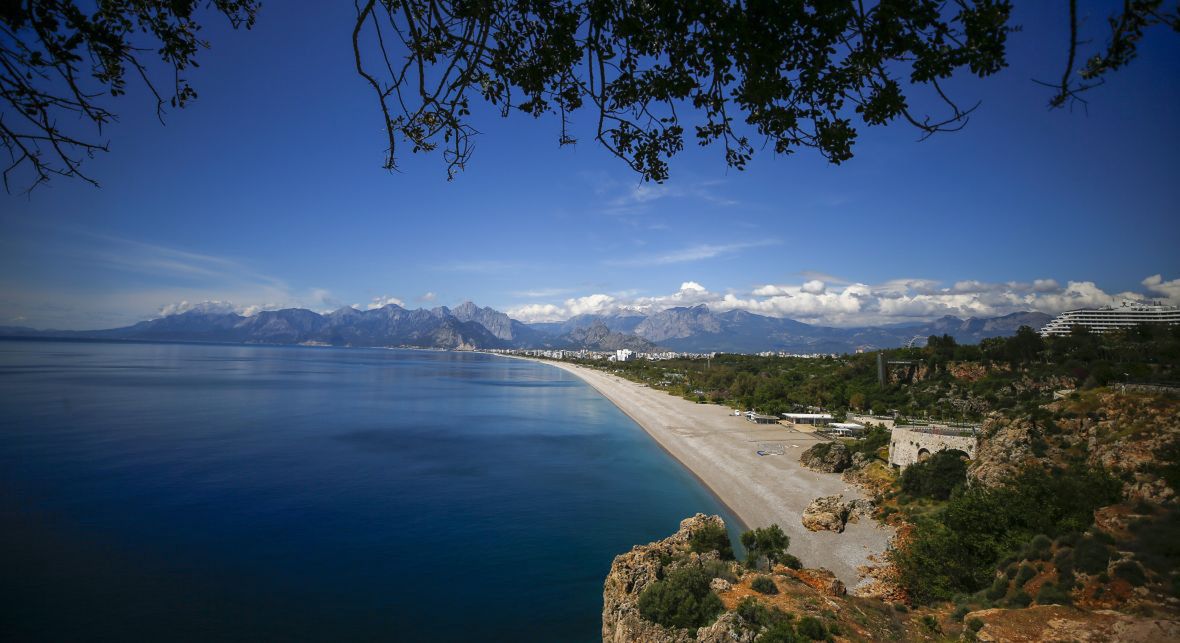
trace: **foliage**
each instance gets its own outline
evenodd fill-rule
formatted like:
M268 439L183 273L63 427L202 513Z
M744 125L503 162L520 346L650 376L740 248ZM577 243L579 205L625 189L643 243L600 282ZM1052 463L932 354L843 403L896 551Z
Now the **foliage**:
M72 0L30 0L0 5L0 24L5 36L0 48L0 96L10 117L0 119L0 143L9 153L11 163L3 172L5 187L9 190L11 173L23 166L29 172L29 190L55 176L76 177L97 185L80 167L82 160L108 147L67 124L72 121L92 126L100 136L103 128L118 119L99 98L126 94L128 74L143 81L157 101L157 116L162 116L165 105L178 109L197 97L196 91L183 76L188 69L197 66L196 54L209 44L199 37L198 9L210 7L228 19L233 27L252 27L259 4L254 0L105 0L97 3ZM150 72L152 50L169 71L159 77L170 79L171 87L164 87Z
M1044 583L1038 591L1036 598L1036 603L1042 605L1054 604L1063 605L1069 605L1072 601L1070 595L1060 587L1052 583Z
M949 498L953 489L966 482L967 464L965 460L966 454L957 450L944 450L936 453L923 462L916 463L906 468L900 479L901 491L916 497L924 497L945 500Z
M709 523L695 531L689 538L690 551L698 553L717 552L723 560L734 560L734 554L728 532L724 526L714 523Z
M804 637L811 640L825 640L828 636L827 629L822 621L812 616L805 616L799 620L796 628L799 634Z
M1020 566L1019 570L1014 580L1017 586L1022 586L1030 580L1036 575L1036 570L1030 565L1025 564Z
M936 618L931 615L924 615L922 618L923 627L930 633L935 634L941 633L941 628Z
M1109 545L1088 534L1080 539L1074 549L1073 558L1077 569L1088 574L1094 574L1104 572L1107 568L1111 557L1112 551Z
M702 563L701 567L705 574L711 579L716 578L720 578L732 583L737 581L737 577L729 563L719 560L710 560Z
M892 556L899 570L899 580L918 602L949 599L957 593L973 593L992 583L998 561L1022 549L1039 533L1051 537L1071 531L1080 531L1090 526L1094 509L1117 502L1122 484L1104 472L1075 468L1051 472L1029 467L1003 486L992 488L973 487L958 489L942 509L917 521L909 546L893 551Z
M674 570L663 580L653 582L640 594L638 605L640 615L645 619L666 627L683 628L698 628L712 623L724 607L719 597L710 590L710 577L698 568L687 567Z
M1133 561L1123 561L1115 565L1112 569L1114 576L1122 579L1137 587L1145 584L1147 580L1142 566Z
M1032 601L1032 597L1022 589L1015 592L1008 600L1009 605L1018 608L1028 607Z
M790 541L788 537L777 524L773 524L768 527L755 529L741 534L741 541L747 552L746 565L751 568L756 568L764 557L770 567L784 559Z
M972 617L966 621L966 628L973 633L981 630L985 624L980 618L976 617Z
M782 621L770 625L765 632L764 632L755 639L755 643L800 643L806 640L798 635L790 622Z
M751 588L756 591L763 594L772 595L778 593L778 588L774 581L770 576L760 575L755 577L751 583Z

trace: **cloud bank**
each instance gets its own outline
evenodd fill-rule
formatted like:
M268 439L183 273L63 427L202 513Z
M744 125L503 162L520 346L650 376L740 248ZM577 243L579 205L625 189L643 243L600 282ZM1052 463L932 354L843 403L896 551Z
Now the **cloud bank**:
M948 315L964 318L999 316L1016 312L1033 311L1056 314L1066 310L1119 304L1125 300L1158 300L1175 305L1180 304L1180 279L1166 280L1159 274L1142 279L1143 292L1106 292L1091 281L1070 281L1063 286L1053 279L1037 279L1030 282L991 283L977 280L961 281L948 285L929 279L895 279L874 285L809 274L802 283L763 284L744 292L712 292L696 281L685 281L675 292L665 295L628 297L605 294L595 294L567 299L560 303L530 303L506 310L510 316L525 322L557 321L581 314L615 314L629 311L648 314L674 307L704 304L714 311L742 310L767 316L791 318L818 324L838 326L870 325L928 320Z

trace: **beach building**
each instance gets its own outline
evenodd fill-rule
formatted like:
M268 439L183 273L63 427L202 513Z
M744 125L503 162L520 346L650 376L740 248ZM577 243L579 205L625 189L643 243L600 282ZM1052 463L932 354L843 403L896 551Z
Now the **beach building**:
M777 424L780 419L776 416L759 414L752 411L745 413L747 421L753 422L759 424Z
M629 361L632 357L634 353L629 349L616 349L615 360L617 362L624 362Z
M1107 306L1093 309L1081 309L1064 312L1044 326L1040 331L1041 336L1068 336L1075 326L1084 327L1094 333L1102 333L1129 328L1142 324L1162 324L1171 325L1180 324L1180 307L1163 305L1156 303L1150 304L1128 301L1124 301L1120 307Z
M822 413L783 413L782 415L789 423L797 425L808 425L819 426L826 425L832 422L833 418L832 414Z
M865 427L860 424L849 422L833 422L828 425L826 431L840 437L857 437L864 433Z
M846 419L849 421L864 425L872 424L882 426L891 430L895 424L895 420L893 416L860 414L849 414Z

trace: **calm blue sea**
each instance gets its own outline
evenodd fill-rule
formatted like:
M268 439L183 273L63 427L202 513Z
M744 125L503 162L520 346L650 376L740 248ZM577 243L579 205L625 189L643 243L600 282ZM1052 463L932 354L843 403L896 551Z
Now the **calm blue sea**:
M104 640L503 640L588 641L600 639L601 584L615 554L674 532L680 519L699 511L726 515L716 499L618 409L576 378L550 366L480 354L324 348L0 340L0 639L27 641Z

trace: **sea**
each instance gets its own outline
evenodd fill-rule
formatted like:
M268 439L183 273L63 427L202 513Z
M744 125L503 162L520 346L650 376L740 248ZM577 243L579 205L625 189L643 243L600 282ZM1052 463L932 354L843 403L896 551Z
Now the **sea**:
M680 520L699 512L721 514L734 530L738 524L714 496L619 409L577 378L550 365L480 353L319 347L0 340L0 641L592 641L601 639L602 586L614 556L674 532Z

